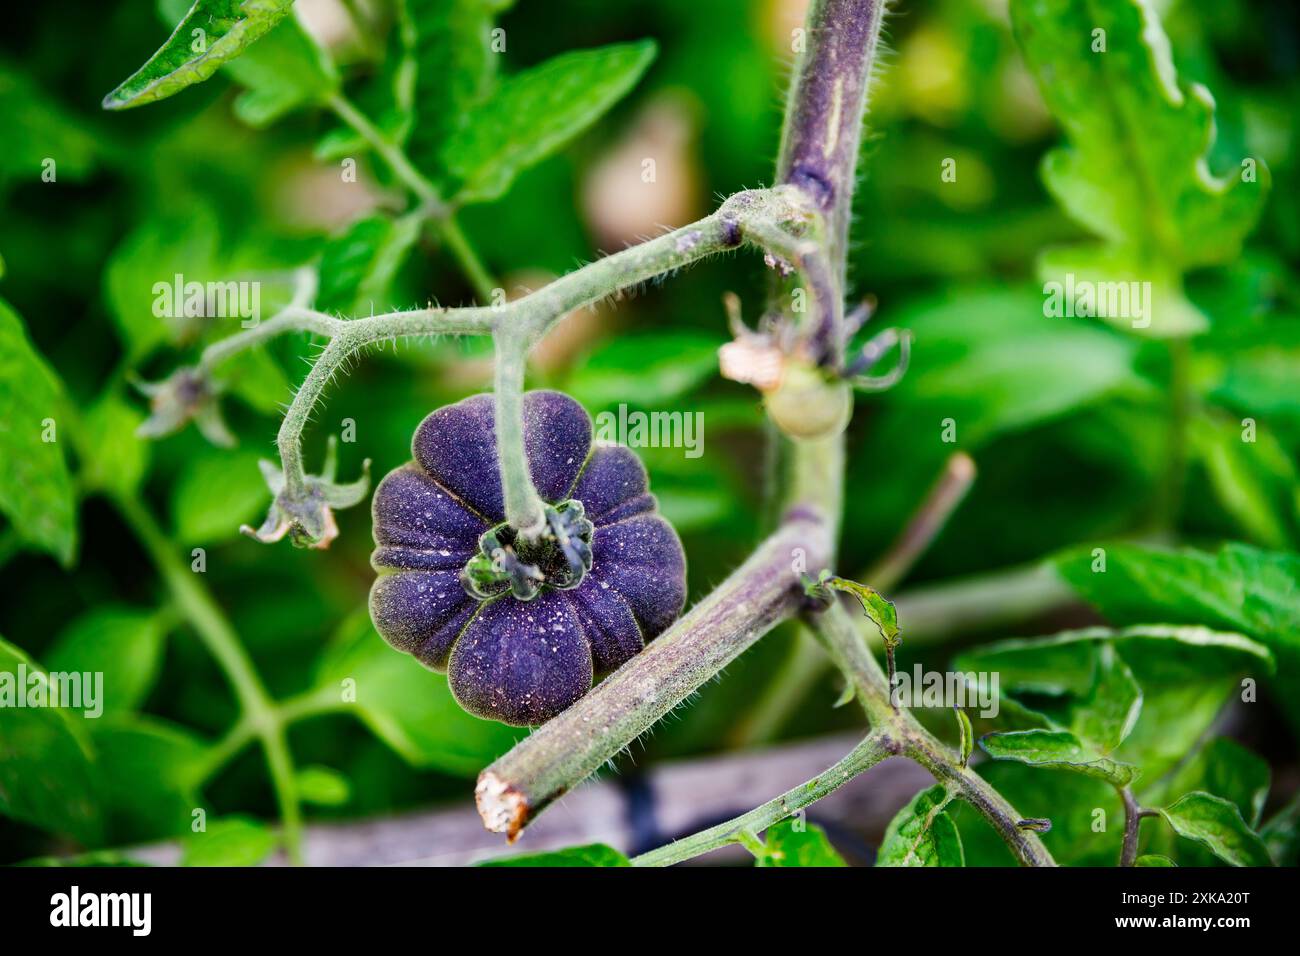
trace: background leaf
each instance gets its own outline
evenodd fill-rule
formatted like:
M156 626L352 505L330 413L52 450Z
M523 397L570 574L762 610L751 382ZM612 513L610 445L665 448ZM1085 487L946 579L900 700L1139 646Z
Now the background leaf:
M73 837L86 846L96 846L102 834L102 820L95 792L94 750L82 726L63 708L6 706L0 707L0 814ZM37 683L49 684L44 670L18 648L0 638L0 693L27 693ZM17 686L21 666L29 674L27 687Z
M1194 792L1186 795L1169 807L1161 809L1161 814L1180 836L1202 843L1221 859L1235 866L1271 866L1272 862L1262 841L1246 824L1236 806L1229 801L1201 792Z
M591 844L561 850L531 854L525 854L484 861L478 865L485 867L541 867L545 868L594 867L628 867L630 863L625 855L605 844Z
M794 820L784 820L768 828L764 835L765 853L756 859L755 865L759 867L846 867L846 863L830 842L823 828L815 824L805 823L797 830Z
M177 539L190 546L236 539L239 535L239 525L251 522L265 511L270 495L257 463L262 456L252 451L237 450L219 452L205 451L188 463L174 486L171 509Z
M181 866L215 866L230 867L253 866L260 864L275 850L279 842L277 836L255 819L239 816L228 816L208 823L205 831L192 834L186 839L181 862Z
M48 667L55 671L99 673L103 675L103 699L99 702L106 714L135 710L147 696L157 678L169 614L123 606L101 605L74 620L60 635L46 656Z
M455 196L462 202L488 201L503 195L520 172L549 156L595 122L631 90L654 58L656 46L649 40L563 54L502 81L487 100L473 112L468 123L453 134L443 147L443 156L451 172L462 183Z
M887 829L876 859L876 866L903 867L958 867L966 865L960 834L947 812L938 808L945 803L946 792L943 787L937 785L920 792L894 817Z
M460 776L472 776L514 744L520 732L504 725L474 717L462 710L453 698L443 675L430 672L408 657L392 650L374 630L367 608L362 608L341 625L318 669L317 685L321 693L338 699L344 680L355 681L355 713L376 735L413 766L435 768Z
M0 299L0 486L0 508L23 541L56 556L65 565L71 563L76 546L76 518L72 484L60 442L66 440L65 421L60 414L61 384L30 342L20 318L7 303ZM54 421L54 441L43 441L46 419Z

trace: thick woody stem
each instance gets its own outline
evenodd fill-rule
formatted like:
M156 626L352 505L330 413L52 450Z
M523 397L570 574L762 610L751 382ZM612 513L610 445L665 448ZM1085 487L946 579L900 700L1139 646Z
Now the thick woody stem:
M579 701L535 732L481 773L476 792L479 811L487 828L514 839L544 807L586 778L703 685L775 625L798 611L804 601L798 568L806 560L814 569L825 565L830 547L826 524L817 513L792 513L740 568L668 630Z

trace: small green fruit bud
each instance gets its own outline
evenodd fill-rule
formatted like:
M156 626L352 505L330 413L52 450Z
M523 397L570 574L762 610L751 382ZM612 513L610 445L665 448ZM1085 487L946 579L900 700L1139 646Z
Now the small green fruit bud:
M798 361L791 361L787 364L779 386L765 394L765 406L772 419L783 432L797 439L815 439L829 437L843 431L852 415L852 389L847 382L830 380L821 370Z

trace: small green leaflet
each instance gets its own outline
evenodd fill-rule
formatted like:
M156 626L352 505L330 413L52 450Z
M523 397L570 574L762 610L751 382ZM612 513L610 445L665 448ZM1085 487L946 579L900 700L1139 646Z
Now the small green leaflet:
M562 54L538 66L504 79L471 115L467 124L453 133L443 146L442 156L450 174L461 184L453 197L461 203L489 201L503 195L519 173L551 155L590 126L631 90L656 55L655 43L648 40Z
M185 842L181 866L215 866L228 867L255 866L261 863L277 848L279 841L275 833L256 820L242 816L229 816L207 823L206 830L189 836Z
M847 867L846 863L830 842L823 829L819 826L801 821L785 820L769 828L764 835L765 851L756 858L755 866L784 868L799 867Z
M369 315L384 309L392 280L418 237L423 219L418 213L393 220L381 214L364 218L354 223L342 234L329 240L322 251L319 271L321 283L316 302L319 310L347 315Z
M333 769L318 765L302 767L296 775L296 785L302 801L321 806L337 807L347 803L351 795L351 785L347 777Z
M1102 756L1071 732L1060 730L1035 729L1031 730L989 734L980 739L981 748L995 760L1011 760L1035 766L1069 770L1105 781L1117 787L1126 786L1138 778L1140 771L1135 766Z
M87 490L99 490L127 496L135 493L144 477L149 463L149 445L137 436L137 430L145 420L145 416L116 393L106 391L86 413L76 436L80 480Z
M970 718L962 708L954 706L954 710L959 728L959 753L962 767L967 767L974 745L974 735Z
M944 809L952 799L942 786L936 785L920 792L894 817L887 829L877 855L876 866L899 867L964 867L964 854L961 839L955 824Z
M806 586L806 590L811 594L820 589L838 590L852 595L858 599L862 606L865 614L875 623L887 648L893 648L900 640L899 635L901 631L894 604L874 589L866 585L840 577L831 575L828 571L823 571L817 581Z
M124 109L142 105L174 95L189 86L206 80L223 64L238 56L291 12L293 0L197 0L168 40L139 70L106 96L102 104L105 109Z
M1135 861L1134 865L1138 867L1173 867L1177 865L1171 860L1165 856L1157 854L1147 854L1138 857Z
M1236 805L1231 802L1204 792L1188 793L1170 806L1160 811L1168 823L1180 836L1203 844L1222 860L1234 866L1269 866L1274 865L1262 840L1246 823Z
M1039 268L1045 280L1067 274L1092 281L1149 281L1154 313L1144 317L1152 334L1171 335L1199 331L1205 320L1181 295L1181 277L1186 268L1230 261L1258 219L1269 182L1267 168L1251 159L1221 179L1210 174L1204 155L1213 135L1214 100L1203 86L1178 81L1169 42L1150 5L1136 0L1013 0L1011 14L1015 35L1049 108L1063 128L1070 143L1046 155L1042 174L1050 192L1074 219L1103 239L1103 244L1049 251Z
M72 435L63 431L66 421L59 413L63 395L60 381L29 341L20 317L0 299L0 509L22 541L56 556L65 566L71 564L76 546L76 509L72 482L62 448Z
M482 867L543 867L547 868L608 867L627 867L631 865L626 856L608 845L602 844L591 844L554 851L520 855L485 861L477 864Z

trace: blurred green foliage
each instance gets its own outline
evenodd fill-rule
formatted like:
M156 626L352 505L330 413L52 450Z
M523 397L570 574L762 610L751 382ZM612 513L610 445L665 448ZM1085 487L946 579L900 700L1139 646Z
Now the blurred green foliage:
M154 561L114 501L137 499L159 520L178 561L206 548L205 586L218 598L274 697L321 702L352 677L359 700L292 727L300 790L312 817L355 817L468 797L473 775L521 733L473 719L456 708L442 678L389 651L368 624L370 521L365 507L339 513L341 536L325 554L259 546L235 533L269 503L255 460L272 455L279 411L319 343L291 335L230 362L224 411L241 447L215 450L191 428L150 445L134 437L146 404L126 386L133 376L156 381L234 325L154 317L152 283L172 278L259 278L267 315L292 294L286 271L320 253L327 263L321 306L346 312L472 300L475 291L435 235L393 218L402 194L385 167L363 160L360 183L340 183L338 160L365 149L319 105L341 82L387 133L405 136L443 181L481 200L459 216L470 242L506 288L531 287L619 245L710 211L713 196L770 181L798 1L779 0L564 1L562 31L554 4L520 2L497 17L508 38L491 126L512 133L530 68L569 51L651 38L657 59L630 45L609 101L646 75L601 121L537 165L494 156L468 163L480 133L446 124L489 87L403 88L396 26L382 14L366 39L335 21L326 63L295 20L287 20L212 80L143 109L104 114L99 101L150 57L186 4L169 3L166 26L150 3L59 0L10 10L0 48L0 395L40 419L56 406L65 457L0 426L5 469L54 454L57 482L5 482L26 496L3 501L0 666L101 669L111 689L101 721L49 710L5 711L4 740L27 746L0 755L0 862L76 847L110 847L189 832L192 807L207 806L214 822L186 841L186 862L256 863L272 851L276 801L255 748L207 780L204 760L239 715L223 676L171 603ZM1274 185L1253 232L1216 233L1175 181L1160 184L1199 247L1173 250L1138 233L1153 220L1097 221L1096 196L1140 178L1113 147L1153 110L1139 89L1111 127L1060 130L1033 81L1047 54L1020 56L1004 1L915 0L887 25L891 49L872 96L850 271L856 293L878 299L878 322L914 330L913 368L894 391L860 398L852 426L841 569L849 577L884 552L955 449L971 453L980 472L972 493L910 575L910 586L1042 559L1059 550L1150 532L1211 548L1230 540L1269 549L1280 566L1300 545L1300 225L1297 9L1287 1L1158 2L1181 81L1213 90L1215 136L1205 160L1220 175L1255 155ZM706 454L644 448L654 491L686 542L693 598L721 579L754 542L765 479L761 409L752 390L717 378L715 348L724 341L723 291L762 298L764 266L750 255L708 263L564 325L540 349L530 380L570 391L594 413L620 407L703 411ZM436 341L377 350L334 386L305 441L309 464L350 418L357 441L340 446L344 476L370 458L380 476L407 459L413 427L433 408L490 386L490 353L481 342ZM1113 625L1182 622L1228 628L1270 645L1286 688L1295 686L1294 594L1271 597L1291 618L1252 612L1206 555L1185 556L1213 581L1190 604L1171 599L1167 562L1111 551L1131 586L1093 593L1088 575L1065 574ZM1046 317L1041 281L1099 236L1145 276L1152 256L1199 334L1172 346L1091 320ZM1228 669L1120 649L1118 660L1145 694L1132 738L1151 782L1188 752L1231 692ZM1091 807L1121 819L1119 800L1107 784L1064 771L997 762L982 769L1023 813L1055 816L1047 844L1062 862L1114 862L1121 830L1090 827ZM635 764L726 747L755 704L754 688L781 681L796 635L783 627L634 750ZM1251 826L1259 825L1268 767L1226 741L1201 752L1163 796L1208 792L1175 826L1221 844L1227 803ZM933 861L1007 862L1006 850L966 806L953 805L920 846ZM1296 696L1264 690L1242 733L1275 766L1295 767ZM789 738L857 724L827 677L780 729ZM905 616L899 666L942 666L954 649L909 645ZM1184 161L1199 156L1204 117L1170 116ZM1114 163L1089 183L1061 152L1039 168L1064 136L1067 148ZM1296 852L1294 813L1264 829L1274 854ZM936 803L926 790L891 826L891 853L916 816ZM642 155L656 156L660 187L648 198L637 186ZM11 357L27 349L54 374L9 373ZM1165 835L1151 851L1191 862L1198 858ZM94 43L68 43L68 24L94 21ZM1088 75L1068 96L1088 101L1100 79ZM57 160L56 181L41 181L46 158Z

